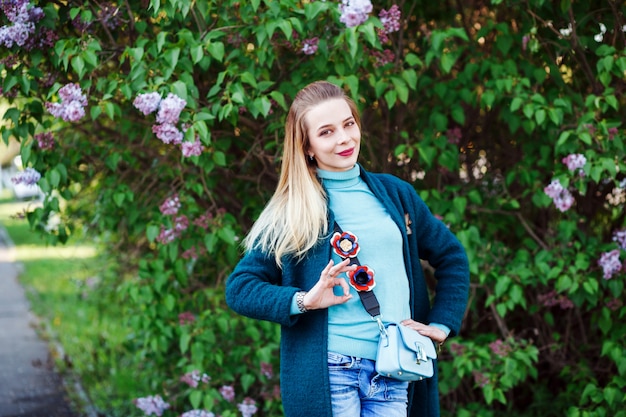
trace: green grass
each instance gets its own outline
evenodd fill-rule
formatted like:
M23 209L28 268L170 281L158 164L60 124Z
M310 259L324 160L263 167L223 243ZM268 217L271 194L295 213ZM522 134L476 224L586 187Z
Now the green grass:
M47 246L45 237L31 231L27 221L16 214L35 207L38 202L17 202L0 196L0 222L7 231L15 246L13 251L15 260L24 266L19 278L25 289L33 311L46 326L42 331L43 336L59 342L66 354L66 358L57 358L57 366L68 375L78 375L98 412L104 415L123 415L114 410L125 409L128 416L127 393L137 391L140 384L130 362L134 361L132 353L125 350L124 345L130 334L123 322L124 308L106 297L101 297L102 293L111 295L111 291L101 291L106 284L105 276L109 269L107 260L98 254L96 247L85 238L79 237L71 238L67 245Z

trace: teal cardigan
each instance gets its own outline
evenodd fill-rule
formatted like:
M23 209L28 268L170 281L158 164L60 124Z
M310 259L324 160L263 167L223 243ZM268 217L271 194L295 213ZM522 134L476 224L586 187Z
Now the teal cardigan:
M332 417L327 359L327 309L315 310L299 315L290 315L291 302L296 291L312 289L332 255L328 239L322 239L302 260L284 257L282 271L276 264L273 255L254 250L248 251L240 261L226 283L226 301L233 310L245 316L275 322L281 324L281 390L285 417ZM410 285L412 318L418 322L443 324L451 329L450 338L458 333L467 303L469 286L469 270L467 257L461 244L443 223L432 215L429 209L410 184L390 174L371 174L361 168L361 177L385 207L402 233L404 245L404 258ZM409 384L409 417L439 417L438 381L436 372L432 378ZM426 260L435 270L436 294L431 305L420 259ZM333 225L334 217L331 211L329 222ZM407 227L406 215L411 222Z

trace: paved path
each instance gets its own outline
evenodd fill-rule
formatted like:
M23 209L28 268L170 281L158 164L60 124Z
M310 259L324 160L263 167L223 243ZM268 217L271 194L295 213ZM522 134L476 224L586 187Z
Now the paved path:
M23 289L17 279L19 272L19 265L15 263L11 241L4 228L0 224L0 417L78 417L69 407L63 381L53 368L53 363L47 343L39 338L33 326L38 322L32 314Z

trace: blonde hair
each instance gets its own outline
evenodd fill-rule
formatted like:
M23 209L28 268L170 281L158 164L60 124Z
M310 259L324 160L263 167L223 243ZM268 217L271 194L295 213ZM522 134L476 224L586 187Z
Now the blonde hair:
M308 85L298 92L289 110L285 126L285 137L280 177L276 190L250 231L244 242L247 251L256 248L274 255L277 265L282 266L281 258L286 255L301 257L323 237L328 233L328 211L325 191L316 176L317 162L306 157L309 143L305 118L311 108L325 101L340 98L346 101L359 128L361 127L360 118L355 104L337 85L324 81L318 81Z

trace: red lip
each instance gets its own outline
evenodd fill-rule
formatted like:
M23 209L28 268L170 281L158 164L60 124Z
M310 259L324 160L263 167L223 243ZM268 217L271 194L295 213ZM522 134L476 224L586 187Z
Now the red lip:
M351 149L348 149L339 153L338 154L338 155L346 157L347 156L351 156L354 152L354 148L349 148Z

